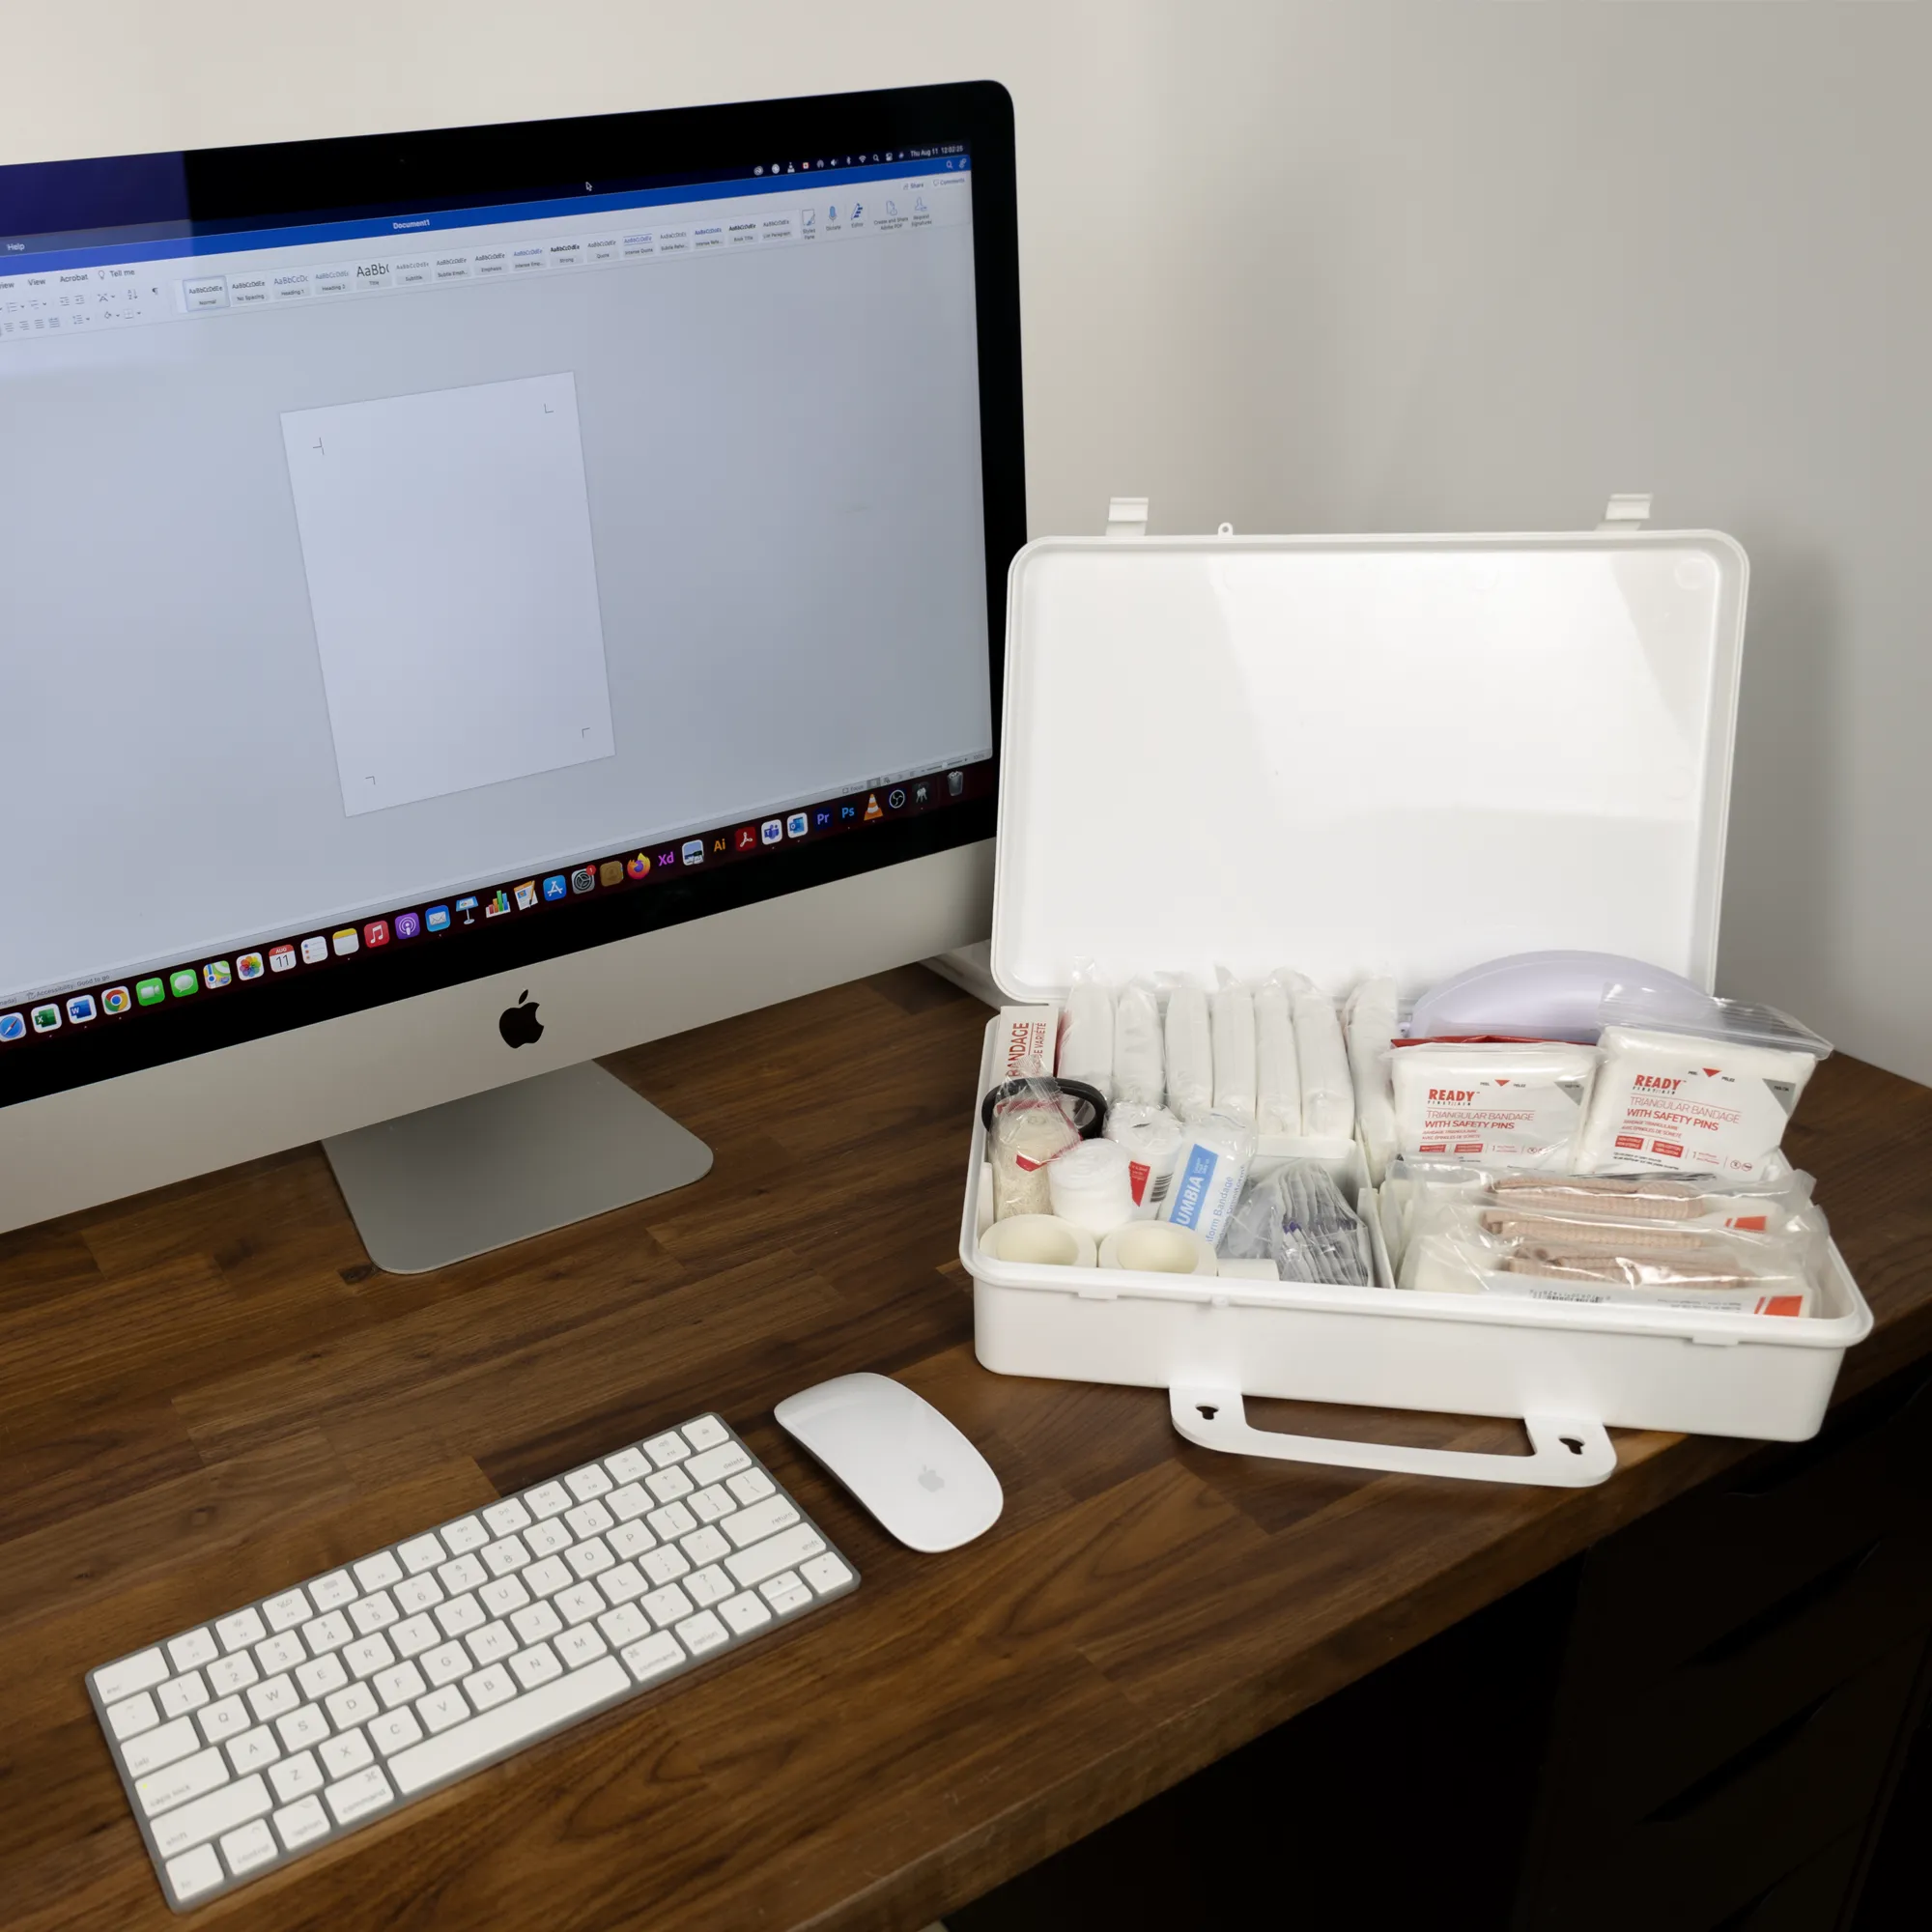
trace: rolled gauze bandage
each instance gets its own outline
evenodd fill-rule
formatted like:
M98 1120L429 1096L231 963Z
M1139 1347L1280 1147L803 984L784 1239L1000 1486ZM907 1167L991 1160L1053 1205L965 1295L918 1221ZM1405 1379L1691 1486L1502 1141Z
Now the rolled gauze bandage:
M1349 1138L1355 1127L1352 1081L1339 1020L1332 1001L1304 979L1293 993L1292 1009L1300 1076L1303 1132L1317 1138Z
M1128 1151L1111 1139L1083 1141L1057 1156L1046 1169L1053 1215L1089 1232L1096 1242L1131 1218L1134 1208Z
M1131 1222L1106 1237L1099 1249L1100 1267L1177 1274L1212 1275L1218 1272L1218 1260L1212 1247L1198 1232L1164 1222Z
M994 1105L989 1141L996 1222L1012 1216L1048 1213L1050 1207L1050 1190L1045 1169L1057 1154L1079 1143L1080 1135L1069 1118L1074 1103L1050 1082L1030 1082Z
M1075 973L1062 1014L1055 1071L1060 1078L1079 1081L1094 1087L1108 1101L1113 1097L1114 1001L1109 989L1084 967Z
M1257 1075L1256 1126L1261 1134L1298 1136L1302 1130L1301 1090L1288 989L1277 976L1264 982L1254 994Z
M1132 1219L1153 1219L1166 1196L1182 1138L1181 1124L1163 1107L1122 1102L1109 1115L1105 1130L1107 1140L1120 1144L1129 1156L1129 1179L1133 1204Z
M1026 1214L996 1222L980 1240L981 1255L1007 1263L1093 1267L1096 1263L1095 1243L1086 1231L1047 1214Z
M1137 980L1122 989L1115 1006L1114 1058L1114 1098L1119 1102L1160 1107L1165 1097L1164 1061L1158 1002L1151 984Z
M1165 1026L1167 1105L1182 1122L1197 1119L1211 1110L1213 1094L1213 1063L1207 997L1199 987L1179 985L1169 995Z
M1351 1071L1357 1122L1368 1154L1371 1179L1378 1184L1396 1147L1397 1136L1391 1091L1390 1065L1391 1044L1397 1030L1397 990L1393 979L1376 978L1361 982L1348 1004L1348 1054Z
M1173 1179L1157 1218L1196 1231L1216 1249L1236 1208L1256 1145L1252 1127L1216 1112L1187 1124L1176 1161Z
M1214 1073L1214 1111L1252 1125L1255 1120L1257 1080L1255 1013L1252 994L1244 984L1227 983L1217 990L1211 1001L1211 1039Z

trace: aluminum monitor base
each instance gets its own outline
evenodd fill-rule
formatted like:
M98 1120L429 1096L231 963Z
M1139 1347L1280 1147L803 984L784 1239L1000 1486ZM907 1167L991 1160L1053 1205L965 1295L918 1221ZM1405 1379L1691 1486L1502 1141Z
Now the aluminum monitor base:
M709 1148L594 1062L585 1062L325 1140L323 1145L371 1260L386 1272L422 1273L688 1184L705 1176L713 1162Z

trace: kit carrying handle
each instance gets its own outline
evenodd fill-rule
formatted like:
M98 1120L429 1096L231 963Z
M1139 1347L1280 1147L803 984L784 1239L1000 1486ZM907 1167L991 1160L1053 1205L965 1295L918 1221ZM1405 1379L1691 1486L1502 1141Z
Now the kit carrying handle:
M1213 1450L1294 1462L1378 1471L1561 1488L1585 1488L1604 1482L1616 1468L1616 1453L1601 1422L1537 1414L1522 1418L1533 1449L1528 1456L1442 1450L1293 1435L1257 1429L1248 1423L1239 1390L1192 1385L1170 1388L1171 1416L1176 1431L1192 1443Z

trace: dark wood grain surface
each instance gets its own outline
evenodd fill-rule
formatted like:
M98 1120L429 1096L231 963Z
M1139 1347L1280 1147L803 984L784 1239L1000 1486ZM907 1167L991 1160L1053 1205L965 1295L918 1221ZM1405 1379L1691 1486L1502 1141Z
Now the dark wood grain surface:
M1163 1393L996 1378L973 1360L970 1290L954 1251L983 1009L914 968L637 1050L611 1064L716 1149L713 1174L691 1189L423 1278L373 1271L316 1148L0 1238L0 1924L125 1929L171 1923L81 1688L84 1669L708 1406L728 1415L862 1568L864 1588L801 1627L541 1746L203 1910L200 1922L256 1928L919 1927L1748 1453L1741 1443L1621 1434L1619 1474L1597 1491L1562 1492L1367 1475L1218 1457L1172 1435ZM1932 1092L1839 1057L1820 1070L1792 1133L1880 1324L1840 1378L1848 1394L1932 1349ZM962 1551L922 1558L893 1545L775 1428L773 1403L818 1378L862 1367L895 1373L959 1421L1004 1479L1009 1506L994 1532ZM1515 1424L1256 1404L1264 1423L1482 1448L1520 1442Z

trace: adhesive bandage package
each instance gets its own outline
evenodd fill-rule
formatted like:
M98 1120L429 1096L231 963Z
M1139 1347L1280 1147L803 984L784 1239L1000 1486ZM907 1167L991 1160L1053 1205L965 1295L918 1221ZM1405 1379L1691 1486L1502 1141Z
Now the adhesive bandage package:
M1063 1079L1076 1080L1094 1088L1105 1099L1112 1099L1115 1018L1113 994L1089 964L1083 964L1075 972L1062 1014L1055 1072Z
M1207 996L1198 986L1178 983L1169 994L1165 1022L1166 1106L1183 1122L1195 1121L1211 1111L1213 1094L1213 1065L1210 1029Z
M1397 1147L1404 1157L1441 1156L1497 1167L1571 1173L1600 1055L1597 1048L1565 1042L1428 1042L1396 1047L1390 1055Z
M1183 1135L1180 1123L1163 1107L1122 1101L1110 1112L1105 1128L1105 1138L1122 1146L1128 1155L1128 1174L1134 1219L1152 1219L1166 1200Z
M1053 1075L1055 1068L1055 1055L1059 1022L1059 1009L1049 1005L1025 1007L1009 1006L999 1009L992 1073L994 1085L1019 1078Z
M1255 1136L1248 1124L1212 1112L1187 1123L1176 1159L1172 1183L1157 1218L1195 1231L1216 1248L1236 1209L1255 1149Z
M1097 1242L1133 1217L1135 1204L1130 1176L1130 1155L1122 1146L1111 1139L1084 1140L1056 1156L1046 1168L1053 1215L1086 1231Z
M1024 1088L1000 1099L993 1107L989 1142L996 1224L1017 1215L1046 1215L1052 1208L1046 1167L1058 1154L1078 1144L1081 1137L1073 1118L1073 1102L1050 1081L1028 1082Z
M1114 1064L1114 1097L1121 1102L1159 1108L1165 1101L1165 1080L1161 1019L1156 992L1151 981L1137 979L1122 988L1115 1003Z
M1577 1164L1582 1172L1600 1174L1634 1168L1711 1174L1748 1179L1761 1179L1779 1150L1786 1123L1819 1059L1815 1052L1613 1026L1605 1029L1601 1042L1604 1058L1582 1129Z
M1377 977L1362 981L1349 999L1346 1013L1347 1049L1352 1078L1357 1126L1367 1153L1371 1180L1378 1181L1396 1149L1397 1134L1391 1089L1391 1044L1399 1029L1397 986L1392 978Z
M1262 1135L1299 1136L1302 1128L1300 1083L1288 988L1277 974L1257 988L1253 997L1256 1039L1256 1125Z
M1255 1122L1257 1094L1257 1037L1253 996L1248 987L1226 977L1210 1001L1210 1029L1214 1075L1213 1111L1252 1125Z
M1353 1079L1349 1065L1340 1021L1331 999L1298 975L1291 979L1291 1005L1300 1079L1303 1133L1317 1138L1349 1138L1354 1131Z

